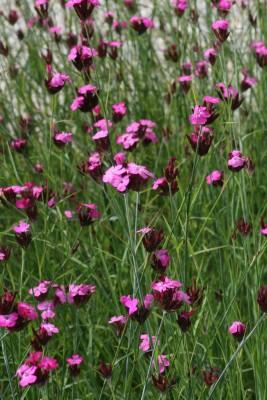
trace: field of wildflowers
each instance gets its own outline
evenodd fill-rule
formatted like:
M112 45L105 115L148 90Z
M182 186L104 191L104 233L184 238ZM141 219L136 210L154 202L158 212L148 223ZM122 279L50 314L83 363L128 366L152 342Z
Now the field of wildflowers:
M266 269L267 227L266 165L267 149L267 4L265 0L0 0L0 152L1 164L0 187L0 349L0 399L23 399L28 400L143 399L267 399L266 361L267 355L267 273Z

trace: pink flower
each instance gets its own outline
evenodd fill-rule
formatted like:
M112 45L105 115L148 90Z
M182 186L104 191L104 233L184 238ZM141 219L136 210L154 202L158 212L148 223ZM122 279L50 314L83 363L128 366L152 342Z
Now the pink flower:
M32 384L37 381L37 377L38 376L34 375L37 369L37 367L36 366L32 366L30 367L26 365L22 365L17 371L16 373L21 379L19 382L20 386L24 387Z
M134 175L138 175L143 179L149 179L151 176L151 178L155 178L154 174L153 174L147 170L148 169L144 166L141 166L134 163L128 163L127 167L128 173Z
M127 322L127 317L123 316L114 316L107 322L110 324L118 322L120 322L124 324Z
M72 216L76 213L74 211L66 210L65 209L64 213L67 219L68 217L68 219L72 218Z
M136 145L138 143L139 139L138 135L137 135L133 133L127 133L117 137L116 143L118 144L122 144L124 149L127 150L131 151Z
M11 328L15 326L18 318L18 314L15 312L13 312L13 313L5 315L0 315L0 327L9 328Z
M61 74L58 72L56 72L53 76L50 82L50 85L53 87L60 87L64 86L65 82L67 81L71 83L72 82L69 77L69 76L65 74Z
M211 174L206 177L206 183L210 185L211 184L215 186L222 186L223 184L223 171L214 170Z
M147 310L148 309L151 307L152 302L154 298L153 294L148 294L145 297L144 302L144 306Z
M137 305L138 307L139 300L137 299L131 299L130 296L122 296L120 300L121 300L122 304L124 304L125 307L129 309L128 312L129 315L131 315L137 311L138 309Z
M28 304L23 302L18 302L17 306L18 312L18 313L22 318L26 319L33 320L38 317L38 314L31 305Z
M245 333L246 327L242 322L236 321L229 327L229 333L230 333L234 336L237 341L241 341L243 338Z
M44 329L45 329L45 330L47 334L47 335L51 337L54 333L58 333L59 332L58 328L54 325L50 323L46 323L44 322L40 324L40 327Z
M82 360L83 362L83 357L77 354L73 354L71 358L68 358L66 359L68 364L71 365L77 365L81 364Z
M53 140L55 144L59 142L61 146L61 144L71 143L72 141L72 133L68 133L63 132L59 133L56 133L53 138Z
M51 33L60 33L62 31L62 27L56 26L52 26L54 27L50 27L49 30Z
M239 171L247 165L247 163L248 159L242 157L242 152L241 152L238 150L233 150L233 151L229 153L228 160L228 168L233 172L237 172Z
M43 311L43 312L41 315L43 320L49 319L50 318L54 318L55 314L52 310L55 308L53 301L45 301L43 302L42 302L37 305L37 309Z
M201 107L198 105L196 105L193 110L193 114L189 116L189 121L194 125L198 124L201 125L205 125L208 119L211 115L208 111L206 107Z
M28 232L30 225L25 222L20 222L18 226L14 226L13 229L16 233L24 233Z
M161 293L166 291L169 289L174 289L182 286L182 285L179 281L175 281L170 279L166 276L164 277L164 281L156 282L152 282L151 286L153 290L154 290Z
M230 22L226 20L218 20L213 23L212 24L212 29L215 30L219 29L224 30L226 31L230 25Z
M38 367L43 369L47 371L50 371L55 369L59 367L59 366L56 359L53 359L49 357L45 356L38 365Z
M159 355L158 358L159 372L160 374L164 373L165 369L165 368L170 366L170 362L167 360L167 356L165 355ZM152 362L152 366L155 367L155 364L153 360Z
M143 352L150 350L150 339L148 334L142 334L141 336L140 334L141 343L139 347ZM154 344L157 338L156 336L152 336L152 341ZM159 341L156 343L159 344Z

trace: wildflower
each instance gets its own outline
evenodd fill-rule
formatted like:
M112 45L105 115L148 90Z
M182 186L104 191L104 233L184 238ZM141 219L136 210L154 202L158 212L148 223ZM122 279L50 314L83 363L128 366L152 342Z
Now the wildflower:
M83 361L83 357L77 354L73 354L71 358L68 358L66 359L69 366L70 373L73 377L77 377L80 373L81 370L79 366L82 362Z
M191 306L193 307L197 307L202 303L203 299L204 287L200 288L202 289L197 288L195 279L192 286L188 286L187 285L186 292L190 298Z
M98 89L94 86L90 85L86 85L77 90L76 88L76 91L79 96L75 98L73 102L70 107L72 111L79 109L83 112L92 112L93 108L98 104L98 96L97 98Z
M179 55L177 49L177 45L175 44L171 44L168 48L164 50L164 56L166 60L172 60L174 62L178 62L179 58Z
M173 3L175 13L180 17L182 17L182 16L187 8L188 8L187 1L188 0L172 0L172 5Z
M216 20L212 25L212 29L216 37L219 41L221 43L222 43L227 40L228 36L229 36L230 32L227 31L229 26L230 26L230 22L226 20Z
M36 369L37 371L37 366L31 366L31 367L24 365L23 365L17 370L16 375L20 377L21 379L19 382L20 386L24 387L32 384L36 382L37 378L36 374L35 376Z
M59 148L64 148L67 143L71 143L72 141L72 133L60 132L58 132L55 128L54 132L53 141L55 145Z
M219 117L219 113L216 110L214 105L220 103L220 99L216 97L208 96L204 96L203 99L203 106L205 106L210 114L210 117L207 119L206 124L206 125L210 125L211 124Z
M97 149L100 153L105 153L109 150L110 146L109 134L107 130L101 130L95 134L92 138L95 142Z
M124 102L123 102L116 104L112 105L112 113L113 111L112 118L113 122L116 123L120 122L125 115L127 110L126 106Z
M41 301L45 299L47 296L49 289L48 285L50 285L50 281L40 281L37 286L29 290L29 294L33 294L37 301Z
M203 52L204 57L208 59L209 62L213 67L216 61L216 57L217 53L215 49L214 48L210 48L206 50L205 50L204 54Z
M18 138L18 139L13 140L11 143L11 147L16 151L19 153L23 153L27 150L27 146L28 142L27 139Z
M228 156L228 168L233 172L237 172L244 168L246 166L247 162L247 158L243 158L242 156L242 152L238 150L234 150L230 152Z
M15 312L5 315L0 314L0 327L8 328L12 328L16 325L16 321L17 321L19 317L17 312Z
M174 281L170 279L166 276L160 276L158 281L152 282L151 286L153 290L154 301L164 310L168 312L176 311L183 305L183 301L190 305L190 298L187 294L183 292L178 290L178 288L183 285L178 281Z
M37 305L37 309L43 311L41 315L42 319L45 320L54 318L55 314L52 310L56 307L52 301L44 301L38 304Z
M88 47L83 45L77 45L73 47L72 47L68 56L68 60L72 62L75 67L78 71L82 71L84 68L89 67L91 66L93 61L93 57L98 55L98 51L93 48Z
M130 22L134 30L140 35L146 32L147 29L152 29L154 28L154 24L152 20L148 18L144 18L139 16L134 16L130 19L129 23Z
M223 186L224 180L224 173L225 172L216 170L211 173L211 174L206 177L206 182L208 185L212 185L216 187L217 186Z
M192 133L189 135L187 135L187 138L191 146L192 150L201 156L205 156L208 152L211 145L214 137L214 133L213 129L206 127L202 127L199 133L196 128L196 133Z
M177 322L182 332L185 333L188 331L191 325L191 321L190 319L194 313L195 311L193 310L189 312L188 312L185 310L184 310L180 313L179 313Z
M68 8L74 7L75 11L77 15L81 21L86 21L91 15L94 9L94 8L99 6L99 0L70 0L64 5Z
M100 364L98 371L105 379L109 379L111 377L112 373L112 365L108 364L107 365L103 359L102 361L101 359Z
M257 84L257 79L254 77L252 77L248 76L248 69L246 69L242 71L242 73L244 77L241 83L241 91L243 92L249 89Z
M82 306L88 302L91 297L91 295L95 293L95 286L83 284L77 285L75 285L71 284L73 285L59 286L57 287L55 292L56 300L55 299L56 304L60 303L64 303L67 302L71 304L73 303L78 307Z
M45 356L38 365L38 367L43 369L47 371L50 371L59 367L59 366L56 359L53 359L49 357Z
M156 376L152 374L152 378L153 384L161 393L164 393L169 389L173 388L177 382L177 378L173 378L168 381L166 375L160 374L159 374L157 379Z
M196 63L195 75L200 78L203 79L208 76L208 68L207 68L209 64L207 61L200 61Z
M227 102L229 102L231 105L231 110L234 111L238 108L240 107L243 102L244 98L242 96L240 99L239 94L232 86L230 86L227 88L224 83L220 82L220 83L214 85L213 87L214 89L218 89L218 95Z
M191 86L192 76L190 75L183 75L178 78L179 83L180 82L182 90L187 94L189 91Z
M141 343L139 347L139 349L140 349L145 352L149 351L151 346L150 339L150 338L148 334L142 334L140 337ZM155 343L157 338L156 336L151 336L153 345ZM159 344L159 341L156 343Z
M100 219L100 213L96 210L97 206L93 204L82 203L81 205L77 206L78 213L78 217L80 221L81 226L88 226L92 224L94 219Z
M164 274L168 266L170 261L170 257L167 250L160 249L153 254L153 258L152 269L161 274Z
M127 133L117 137L116 143L118 144L122 144L124 149L128 151L132 151L136 146L140 139L139 138L137 134L133 133Z
M264 222L262 216L260 219L261 229L262 227L261 232L261 233L266 236L267 236L267 221L265 224Z
M154 228L143 228L135 232L138 233L144 233L144 235L142 239L143 244L147 252L150 253L154 252L162 241L164 237L163 229L154 230L156 229Z
M134 163L128 163L127 168L127 173L129 176L130 181L129 182L128 188L137 191L141 190L145 185L148 179L150 178L154 178L154 176L150 171L149 172L145 166L141 166Z
M229 327L229 331L238 342L242 341L243 338L245 333L246 327L242 322L236 321Z
M201 107L198 105L196 105L193 110L192 108L193 114L190 115L189 119L190 123L194 125L198 124L201 125L205 125L208 119L211 115L208 111L206 107Z
M119 41L111 41L113 42L108 42L107 45L109 48L108 52L109 56L112 60L116 60L118 56L118 48L122 46L123 44L123 42Z
M150 309L152 300L153 300L153 296L149 294L146 296L142 305L138 306L139 300L137 299L133 299L132 300L130 296L121 296L120 300L123 305L128 309L128 313L130 317L133 321L135 320L141 325L143 325L150 313Z
M72 82L67 74L62 74L58 72L56 72L53 76L50 72L48 75L48 77L49 78L45 79L45 84L47 89L49 93L53 95L57 93L64 87L66 81L67 82Z
M257 302L259 306L261 311L265 313L267 312L267 286L265 285L259 289L257 297Z
M8 248L2 245L0 245L0 261L7 262L10 258L11 253L11 249Z
M25 250L31 242L32 241L32 237L30 232L28 232L30 225L25 222L20 222L18 226L14 226L13 229L15 232L15 238L19 245Z
M213 368L211 367L207 369L202 371L202 375L204 380L205 385L208 387L210 387L219 379L218 370L217 368Z
M158 355L157 361L158 363L159 369L159 373L162 374L167 370L170 365L170 364L169 360L168 360L166 355ZM156 362L152 361L152 366L155 367L155 363Z
M53 334L58 333L59 333L59 332L58 328L54 325L50 323L44 322L43 321L40 325L40 328L45 330L48 336L51 337L52 337Z
M245 237L249 234L250 230L250 223L245 221L244 218L241 218L241 219L237 221L237 229L240 234L244 237Z
M121 337L127 321L127 317L123 316L113 316L108 322L109 324L113 324L114 322L116 331L116 336Z

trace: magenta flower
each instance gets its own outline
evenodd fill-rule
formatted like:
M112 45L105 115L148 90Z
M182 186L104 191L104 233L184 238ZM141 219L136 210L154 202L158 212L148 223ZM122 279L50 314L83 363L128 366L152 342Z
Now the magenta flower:
M74 7L75 11L77 15L81 21L86 21L91 15L94 9L94 8L99 6L99 0L70 0L64 5L68 8Z
M159 373L162 374L164 373L165 369L169 367L170 366L170 362L168 360L166 355L158 355L158 360L157 358L159 369ZM152 366L155 367L155 363L156 362L152 361Z
M178 78L178 80L181 85L182 90L187 94L191 86L192 76L193 75L183 75Z
M19 315L24 319L34 320L34 319L38 317L38 313L36 312L32 306L27 303L23 302L18 302L17 305L17 310Z
M72 141L72 133L69 133L61 132L59 133L55 133L53 137L53 141L55 145L59 148L64 148L67 143L71 143Z
M51 337L53 334L58 333L59 333L59 329L54 325L50 323L42 322L40 325L41 328L45 330L48 336Z
M27 146L28 142L27 139L18 138L18 139L13 140L11 143L11 147L19 153L22 153L27 150Z
M152 269L161 274L164 274L168 266L170 261L170 257L168 253L168 250L161 249L157 251L154 253L153 258Z
M248 69L246 69L242 71L242 73L244 77L241 83L241 91L243 92L256 85L257 83L257 79L254 77L252 77L248 76Z
M238 150L234 150L228 154L228 168L233 172L237 172L244 168L247 164L248 159L242 157L242 152Z
M126 106L124 102L123 102L116 104L112 105L112 112L113 110L112 118L113 122L118 123L116 122L120 122L125 115L127 110Z
M72 366L75 365L79 365L83 361L83 357L77 354L75 354L70 358L68 358L66 359L68 364Z
M52 310L55 308L53 301L44 301L38 304L37 305L37 309L43 311L41 315L43 320L50 319L54 318L55 314Z
M236 321L229 327L229 333L231 333L238 342L242 341L243 338L245 333L246 327L242 322Z
M230 22L226 20L216 20L212 25L212 29L216 37L219 41L221 43L223 43L228 37L230 33L230 32L227 31L230 25Z
M204 57L208 59L209 63L213 66L214 65L216 61L216 57L217 53L215 49L214 48L210 48L206 50L205 51L203 54Z
M24 364L17 370L16 375L19 376L21 378L19 382L20 386L24 387L32 384L36 382L37 378L37 377L35 374L37 367L35 366L28 366Z
M110 324L115 324L116 335L117 337L121 337L127 321L127 317L123 316L114 316L107 322Z
M128 151L132 151L136 146L139 140L139 138L137 134L133 133L127 133L117 137L116 143L118 144L122 144L124 149Z
M262 230L261 228L261 233L266 236L267 236L267 221L265 224L263 219L261 216L260 221L261 226Z
M223 186L223 171L214 170L211 174L206 177L206 183L210 185L211 183L214 186Z
M205 107L201 107L198 105L196 105L192 111L193 111L193 114L189 116L189 120L191 124L195 125L197 124L201 125L205 125L208 119L211 115L207 110L207 108Z
M0 315L0 327L9 328L11 328L15 326L19 316L18 315L16 312L13 312L13 313L5 315Z
M73 102L70 107L72 111L79 109L83 112L92 112L93 108L97 105L98 101L98 99L97 95L98 89L94 86L90 85L86 85L77 90L76 88L77 93L79 96L75 98Z
M56 359L53 359L49 357L45 356L38 365L38 367L44 369L46 371L50 371L55 369L59 367L59 366Z
M186 333L189 329L191 325L191 321L190 319L194 313L194 310L188 312L185 310L184 310L178 315L178 319L177 321L178 325L183 333Z
M129 23L130 22L134 30L140 35L146 32L147 29L152 29L154 28L154 24L152 20L148 18L144 18L140 16L134 16L130 19Z
M150 343L150 339L148 334L141 334L140 337L141 343L139 347L142 351L146 352L146 351L150 350L151 345ZM154 344L157 338L156 336L151 336L152 340L153 344ZM158 340L157 344L161 343Z
M175 289L182 286L182 284L178 281L172 280L170 279L166 276L164 276L162 281L156 282L152 282L151 286L153 290L158 292L160 293L165 292L169 289Z
M93 48L88 47L83 45L77 45L73 47L72 47L68 56L68 61L72 61L73 64L78 71L82 71L85 68L90 67L93 61L93 57L98 55L98 51Z
M72 82L67 74L61 74L58 72L56 72L53 76L50 72L48 75L48 77L49 78L45 79L45 84L47 89L50 94L54 94L58 93L64 86L66 81L67 82Z
M96 219L100 219L100 214L97 210L97 206L93 204L82 203L82 204L77 206L78 214L78 216L81 226L87 226L91 225L94 221Z
M211 145L214 137L214 133L213 129L207 127L203 127L201 131L201 133L192 133L189 135L187 135L187 138L191 146L192 150L201 156L205 156L208 152Z
M13 229L16 233L24 233L28 232L30 225L31 224L26 224L28 223L21 221L23 222L20 222L18 226L14 226Z
M138 307L139 300L137 299L131 299L130 295L126 296L121 296L120 300L123 305L128 309L128 313L129 315L132 320L136 320L140 325L143 325L150 313L150 309L152 300L151 295L147 296L146 297L143 304L139 306Z

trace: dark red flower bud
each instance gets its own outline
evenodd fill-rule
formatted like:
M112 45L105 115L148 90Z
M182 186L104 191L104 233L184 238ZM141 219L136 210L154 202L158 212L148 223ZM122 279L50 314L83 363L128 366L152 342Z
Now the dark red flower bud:
M189 330L191 323L190 317L194 314L194 310L188 312L184 310L178 315L178 319L177 322L179 326L183 333L185 333Z
M111 377L112 373L112 365L108 364L107 365L103 359L102 361L101 359L99 368L98 370L101 375L106 379L109 379Z
M263 286L262 286L258 292L257 299L257 301L261 311L265 313L267 312L267 286L265 285Z
M202 373L205 385L208 387L210 387L219 379L218 370L217 368L212 368L212 367L206 370L203 370Z
M250 223L246 222L243 217L242 219L238 220L237 223L237 229L240 234L245 237L249 234L250 230Z
M155 230L153 227L151 230L144 235L142 241L145 248L148 253L151 253L155 251L164 238L164 234L163 229L159 228L161 229Z
M193 307L197 307L202 303L203 299L203 293L205 289L203 286L201 289L200 289L196 287L196 282L195 279L192 286L187 286L186 293L189 295L192 308Z

